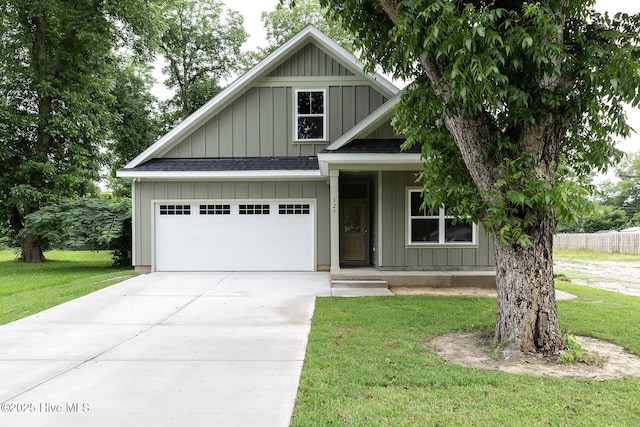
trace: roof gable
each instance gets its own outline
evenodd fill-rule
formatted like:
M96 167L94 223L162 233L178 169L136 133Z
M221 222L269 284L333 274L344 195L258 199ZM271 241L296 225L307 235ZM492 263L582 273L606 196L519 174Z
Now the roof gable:
M369 80L371 85L383 94L390 97L399 91L396 87L379 74L369 74L364 72L364 64L360 63L354 56L329 37L312 26L308 26L299 33L242 76L235 81L204 105L126 165L125 169L131 169L153 158L160 156L170 150L186 136L190 134L209 120L250 88L255 81L272 73L284 72L287 63L292 61L300 54L304 55L306 47L312 43L310 49L318 49L329 59L345 69L345 73L361 74Z
M401 92L398 93L349 130L327 147L325 151L331 152L339 149L356 139L363 139L373 131L384 123L392 118L395 113L395 106L398 102L400 100Z

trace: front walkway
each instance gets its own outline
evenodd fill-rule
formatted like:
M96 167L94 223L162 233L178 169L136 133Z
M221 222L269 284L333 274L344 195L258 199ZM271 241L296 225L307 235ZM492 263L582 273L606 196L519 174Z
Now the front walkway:
M328 273L156 273L137 277L30 317L0 327L0 426L287 426L290 420L304 357L315 297L331 295Z

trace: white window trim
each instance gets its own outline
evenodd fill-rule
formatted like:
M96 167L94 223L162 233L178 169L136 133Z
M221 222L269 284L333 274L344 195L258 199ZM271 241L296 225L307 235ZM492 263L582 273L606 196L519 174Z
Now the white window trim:
M327 129L328 113L328 101L327 94L328 92L326 88L305 88L301 87L295 89L293 92L293 113L294 117L293 124L293 141L297 143L311 143L324 142L328 141ZM298 101L298 92L322 92L323 94L324 106L322 115L318 114L312 115L302 115L302 117L308 116L311 117L316 117L323 116L323 137L314 139L298 139L298 109L297 105Z
M405 218L407 219L406 226L406 245L412 247L477 247L477 223L472 223L472 242L448 242L444 241L446 228L446 220L454 217L445 215L445 208L441 207L439 210L438 216L427 216L415 217L411 215L411 194L414 192L421 192L421 188L408 188L406 192L406 207ZM413 218L438 219L439 242L412 242L411 238L412 232L412 220Z

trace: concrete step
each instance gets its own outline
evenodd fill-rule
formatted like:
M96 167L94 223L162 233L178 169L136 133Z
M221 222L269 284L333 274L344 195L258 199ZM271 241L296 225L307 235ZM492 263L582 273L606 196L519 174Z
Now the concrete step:
M354 288L377 289L388 289L388 282L383 280L331 280L331 288Z

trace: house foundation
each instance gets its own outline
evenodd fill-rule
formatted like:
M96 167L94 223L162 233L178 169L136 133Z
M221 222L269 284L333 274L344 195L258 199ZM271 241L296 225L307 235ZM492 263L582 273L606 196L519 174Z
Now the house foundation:
M331 282L342 282L349 281L356 282L379 281L385 281L389 287L397 287L401 286L445 288L450 287L468 287L492 289L496 289L496 274L494 269L488 270L450 271L414 271L380 270L373 267L366 267L364 268L342 268L338 274L331 274Z

